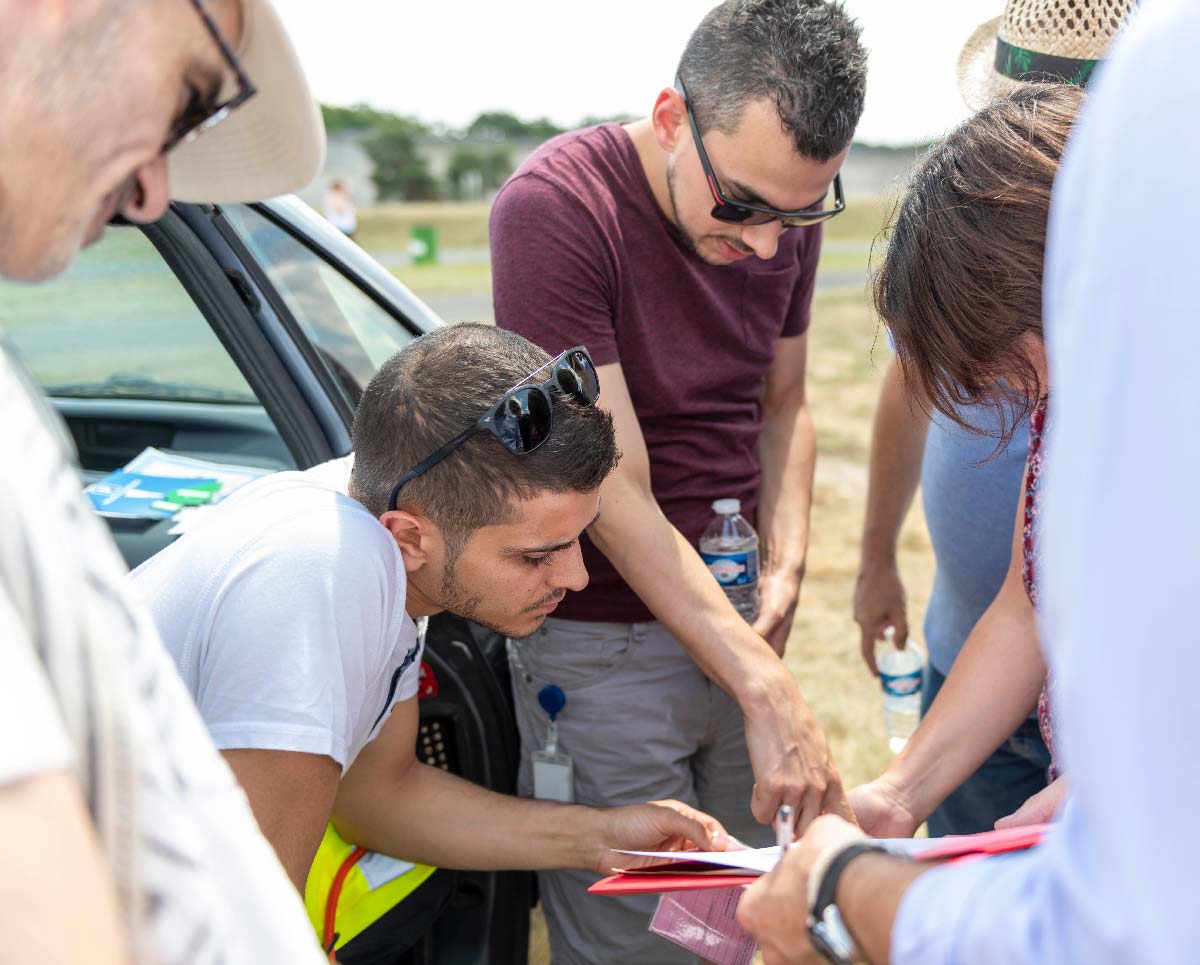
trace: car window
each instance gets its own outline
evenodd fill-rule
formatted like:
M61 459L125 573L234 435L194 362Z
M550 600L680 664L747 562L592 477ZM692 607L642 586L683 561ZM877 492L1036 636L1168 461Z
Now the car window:
M379 367L414 336L344 275L287 232L249 206L231 205L221 208L272 283L344 391L353 406Z
M0 282L0 328L51 397L94 399L139 399L238 404L256 404L253 392L199 310L147 238L136 228L111 228L100 242L81 254L68 274L48 285L26 286Z

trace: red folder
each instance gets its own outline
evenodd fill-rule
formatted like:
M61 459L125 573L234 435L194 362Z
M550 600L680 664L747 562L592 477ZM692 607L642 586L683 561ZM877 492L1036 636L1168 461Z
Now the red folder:
M1026 849L1040 843L1049 828L1050 824L1040 824L968 835L947 836L939 839L932 839L929 847L913 854L915 860L936 860L944 858L956 859L976 855L990 855Z
M619 872L593 884L587 891L592 894L619 896L742 886L753 884L759 876L755 874L691 874L687 873L673 874L661 872L638 875Z
M752 885L760 875L750 872L740 873L735 869L689 860L681 853L681 860L616 873L593 884L588 890L591 894L618 896ZM909 856L916 860L960 860L1026 849L1039 843L1050 826L1044 824L975 834L931 839L928 847L909 851Z

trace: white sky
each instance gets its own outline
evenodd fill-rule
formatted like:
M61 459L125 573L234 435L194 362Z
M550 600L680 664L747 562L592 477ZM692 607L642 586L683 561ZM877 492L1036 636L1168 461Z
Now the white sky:
M343 105L360 101L425 120L464 126L482 110L506 110L525 118L545 116L565 127L576 123L585 115L647 114L659 90L671 83L674 65L691 29L718 0L453 0L444 3L395 0L339 0L333 4L306 0L275 0L320 101ZM955 87L955 63L962 44L977 25L1001 12L1003 0L847 0L847 7L863 27L870 58L867 104L857 138L875 143L900 143L933 138L967 115Z

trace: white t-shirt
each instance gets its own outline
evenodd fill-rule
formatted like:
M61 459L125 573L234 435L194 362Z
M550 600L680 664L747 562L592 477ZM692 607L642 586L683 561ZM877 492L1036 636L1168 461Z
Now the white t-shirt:
M62 424L39 396L21 366L0 345L0 447L6 456L0 472L0 782L66 769L76 775L107 857L137 963L317 963L324 961L298 895L257 826L243 793L211 742L148 617L132 601L123 566L109 534L84 501Z
M405 570L399 550L386 528L346 491L352 456L300 472L279 473L251 483L213 511L209 520L139 567L132 576L217 746L222 749L268 749L326 755L347 768L386 719L395 703L416 696L421 648L414 622L405 611Z

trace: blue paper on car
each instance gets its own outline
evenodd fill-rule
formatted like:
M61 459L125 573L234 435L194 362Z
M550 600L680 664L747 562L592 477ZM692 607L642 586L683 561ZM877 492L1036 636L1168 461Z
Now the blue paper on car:
M153 476L120 470L87 487L85 491L97 512L106 516L129 518L162 519L173 517L184 506L202 505L211 501L222 486L216 479Z
M123 468L88 486L85 491L96 511L104 516L143 519L166 519L174 516L183 508L207 505L218 502L243 485L268 473L266 469L213 462L168 453L148 447Z

